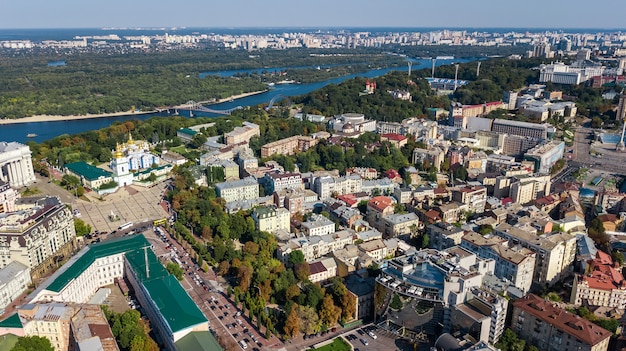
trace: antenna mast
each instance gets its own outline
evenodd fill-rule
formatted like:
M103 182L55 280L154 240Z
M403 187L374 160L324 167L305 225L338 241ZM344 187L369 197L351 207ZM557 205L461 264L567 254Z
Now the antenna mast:
M479 77L480 71L481 62L479 61L477 65L477 69L476 76Z
M458 72L459 64L457 64L459 63L455 64L455 73L454 90L458 89L457 88Z
M408 66L408 75L410 78L411 74L412 62L410 61L407 62Z
M146 271L146 277L148 280L149 276L149 267L147 251L147 247L148 246L144 247L144 256Z

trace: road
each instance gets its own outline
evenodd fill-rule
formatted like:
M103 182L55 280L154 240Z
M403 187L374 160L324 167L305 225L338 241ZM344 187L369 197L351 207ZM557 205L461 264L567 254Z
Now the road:
M626 153L622 153L604 148L595 150L604 154L595 156L590 154L591 148L591 143L593 135L593 129L584 127L580 127L575 130L574 145L574 161L570 165L588 168L594 168L619 175L626 175Z

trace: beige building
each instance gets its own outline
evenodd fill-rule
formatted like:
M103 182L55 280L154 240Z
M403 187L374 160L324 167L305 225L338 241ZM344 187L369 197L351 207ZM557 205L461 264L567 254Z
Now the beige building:
M294 238L284 243L279 244L277 251L277 255L280 260L285 263L287 262L290 253L296 250L300 250L303 254L306 262L310 262L316 259L341 249L347 245L352 244L357 240L356 233L352 230L348 229L348 230L339 231L328 235L319 236L303 237Z
M329 257L314 261L309 263L309 267L310 271L309 280L314 283L318 282L322 282L334 277L337 276L337 265L333 257Z
M536 253L520 246L509 247L507 239L494 235L482 235L471 231L462 236L461 246L475 253L479 256L486 259L493 259L496 263L494 273L497 277L506 279L511 282L525 294L531 288L534 270Z
M565 233L557 233L537 235L536 230L524 229L514 227L507 223L502 223L495 228L495 233L509 240L510 245L520 245L531 250L537 254L535 264L533 281L539 284L547 284L551 286L565 276L570 274L576 253L576 237Z
M385 259L388 254L387 247L384 242L380 239L370 241L359 244L358 245L359 250L367 254L375 260L378 261Z
M224 142L228 145L238 144L244 142L248 143L253 136L260 136L260 127L254 123L248 122L243 122L242 127L235 127L234 130L228 133L224 134Z
M30 206L0 218L0 258L1 256L0 268L4 268L14 261L20 262L30 268L31 274L34 279L56 267L55 257L63 255L69 257L75 248L75 240L76 236L73 217L66 205L62 203L55 197L45 197L36 201Z
M15 203L20 197L20 193L12 188L10 187L9 183L4 182L0 180L0 214L3 213L11 212L15 211L16 207L15 208Z
M610 255L598 250L595 259L591 262L589 273L585 275L576 275L572 288L571 299L571 303L577 306L585 305L588 306L599 306L619 309L623 311L626 307L626 283L620 269L614 267L613 261Z
M299 136L294 136L266 144L261 147L261 157L266 158L271 156L275 154L280 155L291 155L297 152L305 151L317 144L318 140L309 136L305 136L297 135Z
M266 207L256 207L252 213L252 217L258 230L273 233L275 233L280 230L290 231L290 214L288 210L284 208Z
M445 156L445 151L438 147L434 147L430 149L425 149L415 148L413 152L413 164L422 163L425 161L427 161L432 165L439 171L441 166L441 164L444 160Z
M72 340L70 340L70 330L71 320L77 309L62 303L53 302L46 304L28 304L24 305L17 311L26 336L36 336L48 338L56 351L65 351L69 349Z
M379 221L379 226L377 229L383 233L387 238L391 237L406 236L412 236L419 225L419 217L413 212L402 214L393 214L382 217L382 221Z
M533 294L529 294L524 297L513 302L513 309L511 329L522 339L541 350L568 351L574 350L587 351L607 351L612 333L589 321L556 306L551 302Z
M216 184L216 191L218 196L224 198L227 203L242 200L256 199L259 198L259 189L257 180L252 177L248 177L240 180L229 181Z
M316 215L314 214L308 221L302 222L301 227L302 232L309 236L321 236L330 234L335 232L335 223L329 219L321 215Z

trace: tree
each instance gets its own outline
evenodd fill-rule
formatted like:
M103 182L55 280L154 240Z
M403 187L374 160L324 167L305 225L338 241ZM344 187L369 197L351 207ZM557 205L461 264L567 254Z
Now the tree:
M298 318L300 319L300 331L307 335L313 334L320 330L320 321L317 313L315 309L309 306L298 306L297 311Z
M285 293L285 297L287 300L291 300L299 295L300 295L300 288L297 286L299 285L293 284L295 285L290 285L287 289Z
M166 266L166 270L175 277L176 277L177 280L182 281L183 279L184 272L181 267L177 264L172 262L168 262Z
M403 306L402 302L398 295L395 293L393 294L392 300L389 306L395 310L401 310Z
M290 338L292 338L297 334L300 329L300 320L298 316L297 309L298 311L297 305L294 304L292 307L290 312L287 317L285 321L284 328L285 335Z
M621 251L614 250L612 253L612 257L613 261L617 263L621 266L624 264L624 256Z
M309 264L305 262L306 263L300 263L295 265L294 270L295 275L298 279L299 281L304 282L302 281L307 281L310 275L310 269Z
M342 311L341 314L341 318L343 322L349 321L355 318L356 310L356 298L353 294L348 292L341 298L341 305L340 307Z
M427 248L429 244L429 238L428 234L424 233L422 236L421 248Z
M526 343L524 340L519 339L516 333L511 330L512 329L507 328L500 338L498 342L495 346L502 351L524 351Z
M295 264L300 264L305 262L304 255L301 250L295 250L289 253L288 263L293 266L297 265Z
M328 294L325 294L324 298L320 306L319 315L321 320L323 324L329 327L334 325L337 321L341 314L341 310L339 307L335 306L332 295Z
M19 337L16 343L10 351L54 351L55 349L52 345L49 339L45 337L40 337L35 335L33 336L29 336Z
M90 225L86 224L82 219L76 218L74 220L74 225L77 237L78 236L82 236L86 235L90 233L92 229Z

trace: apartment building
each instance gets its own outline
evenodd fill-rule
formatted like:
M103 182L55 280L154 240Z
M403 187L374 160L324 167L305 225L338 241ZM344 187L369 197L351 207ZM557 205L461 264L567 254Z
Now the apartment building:
M318 143L319 139L314 138L309 136L305 136L297 135L266 144L261 147L261 157L266 158L276 154L277 155L292 155L298 152L305 151L314 146Z
M394 207L394 201L392 198L385 196L376 196L369 200L367 204L366 213L366 217L368 222L374 227L378 227L378 222L382 220L383 217L393 214L395 210Z
M457 245L461 245L462 241L462 237L466 234L464 230L453 225L445 222L439 222L430 225L426 227L426 231L429 237L430 242L429 246L438 250L443 250Z
M483 213L485 208L487 196L487 188L482 186L467 186L452 190L452 199L455 201L466 205L468 210L475 213Z
M273 206L266 207L256 207L252 212L252 217L255 223L256 228L260 231L264 231L272 233L282 230L289 231L290 229L290 211L284 208L277 208Z
M238 144L243 142L248 143L252 137L256 136L260 136L260 126L250 122L243 122L241 127L235 127L234 130L228 133L224 134L224 142L228 145Z
M576 251L576 237L565 233L556 233L537 235L537 231L528 228L522 229L512 226L507 223L502 223L495 228L495 234L503 237L509 240L509 245L520 245L536 253L535 267L534 271L533 282L540 284L546 284L551 286L566 276L570 274L575 257Z
M330 234L335 232L335 223L329 219L321 215L313 214L309 220L301 223L301 228L302 232L309 236L321 236Z
M20 193L14 189L10 187L9 183L0 180L0 213L15 212L15 205L16 201L21 197Z
M376 261L380 261L385 258L388 254L387 245L380 239L376 239L371 241L363 242L357 246L360 251L368 255Z
M529 294L513 302L512 324L510 328L529 344L535 346L541 350L568 351L574 350L587 351L607 351L612 333L589 321L556 306L551 302L533 294Z
M321 236L315 236L307 237L303 236L291 239L286 242L279 244L277 251L277 256L283 263L287 263L289 258L289 254L296 250L300 250L303 254L306 262L310 262L316 259L343 248L347 245L352 244L357 240L356 233L354 230L348 229Z
M445 158L445 151L440 148L435 146L429 149L425 149L415 148L413 151L413 163L418 165L418 163L422 164L427 161L429 165L433 166L439 171L442 163Z
M216 191L218 196L224 198L227 203L242 200L259 199L259 186L257 180L251 176L243 179L224 182L216 184Z
M413 211L408 213L400 214L392 214L384 216L382 218L379 222L378 230L383 233L386 238L389 238L401 236L407 236L411 237L416 234L416 230L419 226L419 218Z
M327 257L309 263L309 268L310 272L309 279L312 283L322 282L334 277L337 276L337 264L333 257Z
M465 234L461 240L461 246L475 253L479 256L486 259L493 259L496 263L494 273L498 278L503 278L510 281L525 294L531 289L532 282L535 264L536 253L520 246L508 247L508 239L494 235L483 235L470 231Z
M267 173L264 178L264 183L268 184L267 193L272 193L288 189L303 189L304 185L303 184L302 177L300 173L288 172L286 173Z
M313 185L313 190L318 194L320 199L325 199L335 195L341 195L361 192L363 188L363 180L358 174L353 174L342 177L324 176L315 178Z
M354 174L358 175L363 179L377 179L378 177L378 172L377 170L373 168L361 167L352 167L346 169L346 175L350 175Z

